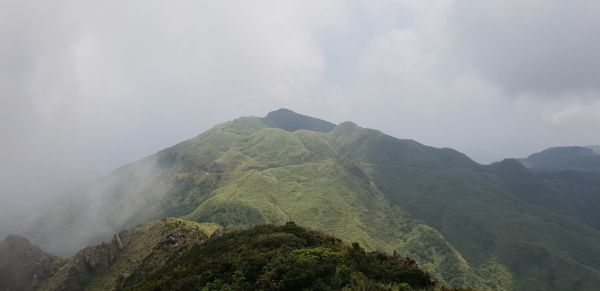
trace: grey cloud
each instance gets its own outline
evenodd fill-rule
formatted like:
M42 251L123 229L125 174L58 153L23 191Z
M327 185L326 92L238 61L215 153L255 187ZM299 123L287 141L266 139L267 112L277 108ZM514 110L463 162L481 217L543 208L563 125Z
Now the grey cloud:
M600 44L595 34L600 23L599 5L594 1L450 1L446 0L352 1L160 1L0 1L0 213L0 223L8 221L7 214L42 203L104 173L196 135L215 124L244 115L262 115L271 110L283 107L336 122L348 120L404 138L412 138L427 144L454 147L484 163L510 156L521 156L555 144L599 144L598 139L588 134L600 127L600 101L586 97L599 95ZM542 97L568 94L571 98L506 98L526 91Z
M213 125L242 115L261 114L273 108L282 107L291 100L306 104L306 89L314 85L322 69L322 59L312 32L336 19L336 9L317 10L308 2L283 5L275 1L252 3L225 1L215 3L188 1L167 4L161 1L104 2L54 1L39 3L35 1L0 1L0 134L2 141L0 148L0 212L11 212L43 201L123 164L133 161L187 138L194 136ZM336 7L337 3L332 2L326 6Z
M449 26L453 31L456 40L454 53L461 56L485 76L497 83L512 94L533 94L544 97L558 97L574 94L590 94L600 98L600 38L598 34L600 30L600 2L579 0L572 1L548 0L504 1L482 0L484 1L458 1L449 20Z

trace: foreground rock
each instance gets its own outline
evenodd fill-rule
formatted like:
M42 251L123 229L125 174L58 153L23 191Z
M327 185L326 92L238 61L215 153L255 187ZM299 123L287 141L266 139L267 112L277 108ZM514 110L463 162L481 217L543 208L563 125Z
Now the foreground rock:
M171 218L166 218L139 227L132 231L123 231L114 235L110 241L82 249L70 259L64 262L44 252L21 237L9 236L0 244L1 280L0 290L218 290L441 290L447 290L437 282L413 260L396 253L392 256L378 252L367 252L357 243L348 246L339 239L321 232L305 229L291 222L283 226L263 225L240 231L223 231L217 224L204 224Z
M149 224L141 226L131 232L125 231L115 234L110 242L88 247L81 250L71 259L51 278L42 284L40 290L81 290L85 289L98 290L116 290L121 289L123 281L127 279L133 272L143 272L153 270L164 264L167 259L176 257L193 246L204 242L219 226L212 224L202 224L171 218L166 218Z

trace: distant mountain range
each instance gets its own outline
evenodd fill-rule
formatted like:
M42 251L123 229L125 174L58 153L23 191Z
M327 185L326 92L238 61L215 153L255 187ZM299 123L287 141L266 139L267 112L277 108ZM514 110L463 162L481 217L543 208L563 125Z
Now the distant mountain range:
M229 231L265 224L284 225L288 220L331 234L347 242L357 242L367 250L394 253L413 258L443 284L480 290L596 290L600 283L600 175L593 163L598 155L588 148L551 149L522 160L509 159L489 165L481 165L453 149L428 147L412 140L395 138L350 122L335 124L282 109L270 113L265 117L244 117L218 125L198 136L119 169L109 175L87 185L66 198L55 202L24 235L51 252L68 255L85 245L110 238L114 232L163 217L176 217L197 222L217 224Z
M586 147L574 146L568 147L555 147L547 149L541 152L530 155L528 158L522 160L523 164L532 169L546 171L561 171L568 170L600 172L600 146L590 146Z

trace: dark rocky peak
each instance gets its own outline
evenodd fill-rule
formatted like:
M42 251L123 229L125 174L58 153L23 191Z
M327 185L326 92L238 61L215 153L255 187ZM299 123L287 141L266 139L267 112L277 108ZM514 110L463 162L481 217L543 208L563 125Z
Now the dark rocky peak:
M0 290L34 290L38 287L40 282L53 275L58 269L62 262L60 259L45 252L38 247L29 242L26 238L15 235L10 235L0 242Z
M26 238L16 235L8 235L5 239L0 242L0 250L4 250L6 248L16 249L29 248L34 247Z
M307 130L321 132L329 132L335 128L335 124L331 123L327 121L312 117L299 114L284 108L269 113L261 119L267 126L277 128L283 129L287 131Z

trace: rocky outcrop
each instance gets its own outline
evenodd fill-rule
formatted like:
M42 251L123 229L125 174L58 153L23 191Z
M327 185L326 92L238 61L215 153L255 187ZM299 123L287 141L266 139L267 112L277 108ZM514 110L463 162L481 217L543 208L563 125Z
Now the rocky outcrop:
M98 275L106 272L117 260L120 254L128 245L131 239L131 233L128 231L123 231L113 235L112 241L102 243L98 245L87 247L81 250L73 257L69 261L53 278L53 284L46 286L42 286L42 290L82 290L90 280Z
M210 236L211 240L213 238L221 238L223 235L223 231L220 229L215 230Z
M124 249L129 242L130 235L129 231L123 231L114 235L111 241L107 243L105 242L99 245L87 247L77 253L73 259L74 262L73 267L77 269L78 272L83 274L87 273L91 274L101 272L101 271L110 267L117 257L117 253Z
M10 235L0 242L0 290L12 291L13 290L34 290L39 286L40 282L50 277L57 271L61 264L60 259L45 252L38 247L32 244L25 238L14 235Z
M59 290L63 291L74 290L116 290L121 289L123 283L132 280L131 273L149 273L161 266L170 258L176 257L190 248L207 240L209 234L215 232L217 225L202 224L170 218L165 218L155 222L140 226L132 231L123 231L113 235L112 240L93 246L87 247L81 250L52 277L42 284L40 290Z

